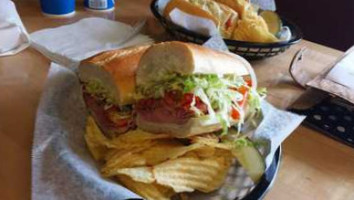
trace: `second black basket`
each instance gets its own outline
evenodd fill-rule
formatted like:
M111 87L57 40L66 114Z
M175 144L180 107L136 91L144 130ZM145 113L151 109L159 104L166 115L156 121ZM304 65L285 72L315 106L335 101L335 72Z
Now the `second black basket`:
M224 41L228 47L229 51L242 56L249 60L261 59L274 56L279 54L287 50L290 46L299 42L302 38L302 33L300 29L296 25L289 21L281 17L282 22L284 26L288 26L292 34L291 39L287 41L283 41L272 43L260 43L241 41L225 39ZM153 14L159 21L166 30L168 32L178 40L201 44L205 43L209 38L208 36L202 35L188 30L182 27L175 24L168 20L159 13L158 2L160 0L153 0L151 4L151 10Z

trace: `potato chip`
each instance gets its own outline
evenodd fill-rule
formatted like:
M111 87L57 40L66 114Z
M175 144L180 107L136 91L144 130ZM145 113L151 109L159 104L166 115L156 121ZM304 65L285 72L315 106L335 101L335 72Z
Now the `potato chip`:
M130 149L111 149L107 152L106 153L104 159L107 161L112 159L116 159L125 154L129 152L134 153L136 153L144 150L149 147L145 146L140 146L142 147L137 147Z
M90 115L87 119L86 126L86 133L84 136L88 147L95 160L102 160L109 147L112 147L108 139L104 136L92 117Z
M109 167L109 169L119 168L140 166L144 164L146 159L143 158L135 153L148 149L157 144L162 142L159 140L164 140L164 138L171 137L166 135L160 134L153 134L149 133L139 130L134 131L130 131L115 138L114 138L110 144L114 146L114 149L110 150L106 152L105 159L107 163L103 171L107 171ZM124 159L128 157L127 161ZM104 174L108 175L110 173L106 173Z
M191 137L191 143L198 144L203 144L212 147L221 149L230 150L234 147L231 143L222 143L220 142L218 137L213 134L207 134L209 135L204 135Z
M259 9L257 5L253 5L249 0L213 0L215 1L224 4L228 6L234 10L239 14L241 19L243 19L249 17L249 15L258 15L258 9Z
M171 188L159 185L160 184L153 183L149 184L145 183L137 182L128 177L123 175L119 175L118 178L121 183L134 192L138 194L144 198L148 200L168 200L175 194L173 190Z
M101 171L102 175L105 176L110 177L108 176L113 176L118 169L124 168L128 168L141 166L145 166L146 164L146 159L139 154L130 152L131 151L127 151L121 154L120 152L116 153L119 154L114 156L109 160L108 159L106 163L104 166Z
M214 147L203 145L202 147L195 149L197 150L191 151L193 152L199 157L204 158L211 157L215 155L216 149Z
M191 137L190 138L191 143L204 143L202 144L208 143L215 144L213 143L218 143L220 139L214 134L202 134L204 135L199 135Z
M128 176L133 180L138 182L147 183L153 183L155 180L154 176L153 178L152 168L150 167L138 167L134 168L125 168L116 170L116 173L113 175L124 175Z
M86 127L86 134L90 137L91 137L95 140L98 145L105 146L110 148L113 147L110 141L102 132L94 120L92 116L88 116L87 118Z
M194 150L201 147L200 143L187 146L180 143L175 140L160 140L157 144L143 151L134 153L132 151L128 151L124 153L118 152L117 155L112 156L107 162L102 170L103 176L111 176L115 175L117 170L121 168L128 168L142 166L152 166L163 162L169 159L174 159L183 155L190 151Z
M113 145L117 148L123 149L139 147L144 146L151 146L156 143L156 140L159 139L170 138L171 136L164 134L155 134L146 132L139 129L131 131L130 131L115 138L111 141L112 145Z
M192 157L181 157L176 159L170 160L160 164L153 167L153 174L156 179L157 183L163 185L168 186L173 188L175 192L193 192L194 190L198 190L204 192L210 192L218 188L223 183L231 162L229 158L219 157L214 156L209 158L203 159L196 157L190 156Z
M110 177L115 176L128 188L147 199L169 199L177 192L190 192L196 190L204 192L209 192L219 188L224 179L231 164L233 156L231 153L234 146L226 143L221 143L216 135L210 134L192 137L189 140L191 144L187 145L179 140L172 138L168 135L148 133L140 130L131 131L111 139L106 138L95 123L92 117L89 117L87 124L87 131L85 138L91 152L95 159L106 161L101 171L104 176Z
M160 144L162 145L157 145L145 151L142 155L144 157L147 159L147 165L155 165L167 160L176 158L182 156L188 152L197 149L201 147L201 145L199 144L195 144L187 146L181 145L183 144L176 145L174 146L169 144L165 145L166 144Z
M270 42L277 42L278 40L274 35L270 33L266 24L263 19L259 16L255 17L257 18L246 18L238 21L237 27L235 29L233 35L233 39L240 40L240 41L261 42L265 43Z

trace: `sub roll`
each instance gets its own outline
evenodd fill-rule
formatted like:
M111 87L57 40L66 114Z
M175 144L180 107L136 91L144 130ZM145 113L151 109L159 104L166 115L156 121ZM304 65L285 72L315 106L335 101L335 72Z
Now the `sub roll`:
M94 56L83 61L78 68L78 74L82 88L83 96L87 107L90 113L93 117L103 133L110 137L114 137L115 135L127 132L129 130L136 128L134 118L133 105L135 101L134 97L135 91L135 80L136 72L141 55L142 55L149 46L142 46L110 51Z

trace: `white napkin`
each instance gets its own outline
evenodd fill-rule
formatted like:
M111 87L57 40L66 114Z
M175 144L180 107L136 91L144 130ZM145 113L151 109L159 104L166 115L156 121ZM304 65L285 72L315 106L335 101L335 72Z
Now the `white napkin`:
M342 60L341 60L331 69L326 78L346 87L354 91L354 46L346 52L346 54Z
M0 56L4 56L13 55L23 50L29 46L30 42L29 36L17 12L15 5L12 1L8 0L0 0Z
M32 46L53 61L64 66L71 67L75 67L80 61L103 51L122 48L139 44L152 43L153 41L150 37L138 33L144 23L142 22L133 27L123 23L100 18L86 18L74 23L56 28L40 30L31 34Z

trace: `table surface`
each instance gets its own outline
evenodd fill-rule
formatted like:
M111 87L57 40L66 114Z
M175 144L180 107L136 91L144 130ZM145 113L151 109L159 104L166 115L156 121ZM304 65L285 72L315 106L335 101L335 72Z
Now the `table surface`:
M48 70L50 61L34 49L30 48L14 56L0 57L0 63L0 161L0 199L10 200L15 199L30 199L31 189L31 149L36 111ZM265 199L269 200L298 199L306 200L321 199L354 199L354 149L328 138L313 130L300 126L283 144L283 154L278 176L272 189L267 195ZM292 47L283 54L269 59L252 62L254 68L258 77L260 85L268 87L268 101L281 108L286 108L296 100L304 91L293 83L288 73L288 66L296 51L303 47L309 48L309 54L305 58L305 65L311 73L319 72L334 61L342 52L307 41L303 41ZM130 1L126 0L119 0L114 14L103 14L88 12L83 9L82 1L77 2L77 13L73 18L65 19L53 19L45 17L40 13L39 1L31 0L15 0L20 15L29 33L37 30L72 23L84 17L97 16L116 19L124 22L131 23L143 18L148 19L144 31L157 40L164 40L169 38L163 29L153 17L149 10L149 0Z

